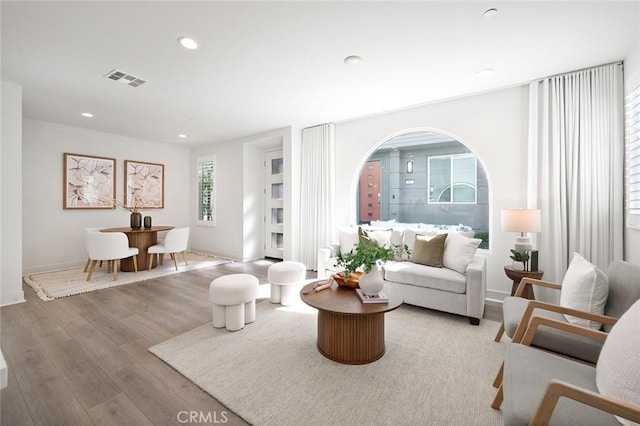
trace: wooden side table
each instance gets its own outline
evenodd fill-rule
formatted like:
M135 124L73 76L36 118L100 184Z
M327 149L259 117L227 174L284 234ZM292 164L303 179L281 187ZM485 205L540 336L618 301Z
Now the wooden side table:
M505 273L513 282L511 293L513 297L521 280L526 277L536 279L541 279L543 275L544 271L540 270L534 271L529 271L519 270L510 265L506 265L504 268ZM527 286L527 287L522 295L523 298L534 300L533 290L531 286Z

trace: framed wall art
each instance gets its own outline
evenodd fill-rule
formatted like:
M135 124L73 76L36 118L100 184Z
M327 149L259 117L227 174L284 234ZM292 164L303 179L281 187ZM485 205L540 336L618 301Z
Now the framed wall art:
M115 197L115 178L116 160L112 158L106 158L80 154L64 153L63 162L64 177L63 202L63 209L113 209Z
M145 209L164 208L164 165L162 164L125 160L124 164L125 170L125 195L124 197L125 207L131 209Z

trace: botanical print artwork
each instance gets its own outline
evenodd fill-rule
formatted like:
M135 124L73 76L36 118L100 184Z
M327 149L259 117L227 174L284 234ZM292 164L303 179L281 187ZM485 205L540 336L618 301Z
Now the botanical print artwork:
M125 160L125 207L135 209L164 208L164 164L158 164Z
M112 209L115 191L115 159L68 153L64 153L64 198L63 209Z

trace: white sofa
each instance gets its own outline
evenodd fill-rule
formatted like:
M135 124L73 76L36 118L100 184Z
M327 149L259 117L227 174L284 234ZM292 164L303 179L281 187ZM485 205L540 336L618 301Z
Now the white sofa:
M451 313L468 317L471 323L477 326L484 313L486 286L486 257L475 252L479 241L468 238L456 231L449 230L445 248L443 261L444 267L435 267L414 263L407 259L387 262L384 268L384 278L387 284L396 289L404 296L404 303ZM349 251L358 241L357 227L340 228L340 243L318 249L318 278L327 278L334 273L342 271L336 266L335 259L341 250ZM383 234L379 233L378 243L397 244L405 244L412 250L417 235L433 235L423 229L403 229L392 230Z

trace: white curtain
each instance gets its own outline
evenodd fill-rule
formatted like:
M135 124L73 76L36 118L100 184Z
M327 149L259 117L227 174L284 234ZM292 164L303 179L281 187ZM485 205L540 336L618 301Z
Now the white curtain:
M300 186L301 190L300 223L300 261L306 265L307 269L317 270L317 256L318 248L331 244L334 233L335 173L334 158L335 148L334 127L333 123L302 129L301 154L301 177Z
M564 276L573 252L578 252L604 271L610 262L623 257L623 193L624 153L622 64L613 64L544 79L530 84L529 157L528 207L542 209L542 231L537 237L541 269L545 270L544 279L560 282Z

